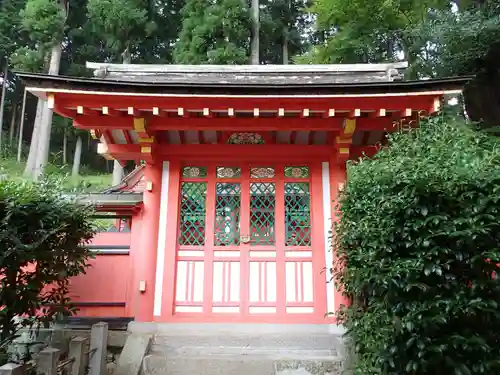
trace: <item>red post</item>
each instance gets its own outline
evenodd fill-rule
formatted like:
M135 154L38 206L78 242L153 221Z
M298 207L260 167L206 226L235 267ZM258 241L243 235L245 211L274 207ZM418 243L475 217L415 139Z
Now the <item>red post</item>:
M332 223L336 223L340 218L340 213L337 206L339 198L340 192L343 188L346 182L346 167L345 163L338 164L332 161L330 165L330 184L331 188L332 210ZM334 297L335 305L335 311L338 311L341 305L349 305L348 299L342 294L343 293L335 288ZM330 287L334 288L332 284ZM335 257L334 260L335 263Z
M137 254L134 256L135 264L135 284L131 292L139 295L136 311L135 320L141 322L149 322L153 321L153 313L155 281L157 253L159 220L161 195L162 169L160 162L155 164L147 164L144 170L145 182L145 187L143 195L142 231L142 237L140 242L134 250Z

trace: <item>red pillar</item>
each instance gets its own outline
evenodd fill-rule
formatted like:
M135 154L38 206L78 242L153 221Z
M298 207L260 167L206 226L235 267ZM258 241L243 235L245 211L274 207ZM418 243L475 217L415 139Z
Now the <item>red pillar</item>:
M330 185L332 205L332 223L338 222L340 213L337 206L339 198L339 194L346 182L346 167L345 163L340 164L332 161L330 165ZM342 293L335 288L334 299L335 311L338 311L341 305L348 305L348 300ZM334 287L333 285L329 287ZM334 260L335 263L335 257Z
M131 293L138 295L136 312L135 316L135 320L139 322L149 322L153 321L153 312L154 300L158 234L161 196L162 168L161 163L147 164L144 170L145 189L143 195L143 203L141 240L135 249L136 256L134 256L135 266L135 284ZM146 287L144 291L140 290L141 284Z
M133 317L137 316L139 304L138 281L136 265L141 256L140 251L141 251L142 227L142 208L141 211L134 213L132 217L130 248L129 261L129 281L127 286L126 301L126 317Z

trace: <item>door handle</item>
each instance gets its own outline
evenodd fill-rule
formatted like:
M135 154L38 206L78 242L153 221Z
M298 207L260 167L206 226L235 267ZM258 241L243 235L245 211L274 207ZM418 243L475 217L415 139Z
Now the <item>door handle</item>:
M250 236L248 235L240 235L240 242L244 244L246 244L250 242Z

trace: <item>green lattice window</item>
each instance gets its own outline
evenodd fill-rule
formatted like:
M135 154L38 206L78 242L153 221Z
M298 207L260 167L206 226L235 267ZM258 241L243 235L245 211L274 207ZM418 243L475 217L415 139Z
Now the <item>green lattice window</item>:
M214 242L216 246L220 246L239 245L240 241L240 226L241 186L237 183L216 183L216 204L215 208L216 212L215 219Z
M180 224L179 245L188 245L201 246L205 244L205 227L206 205L206 183L198 182L183 182L181 188Z
M251 193L250 202L251 209L250 214L250 237L252 245L275 245L275 183L250 183L250 189Z
M309 176L309 168L306 166L288 166L284 168L284 171L285 177L290 178L308 178Z
M285 233L286 246L311 246L311 225L310 202L310 188L309 183L285 183L285 225L286 235Z

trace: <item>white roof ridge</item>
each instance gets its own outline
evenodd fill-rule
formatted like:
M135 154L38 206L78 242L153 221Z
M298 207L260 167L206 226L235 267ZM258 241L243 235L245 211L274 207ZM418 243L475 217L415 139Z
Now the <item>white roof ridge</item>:
M150 73L188 73L207 74L240 73L244 74L295 73L352 73L375 72L385 72L392 70L404 69L408 67L408 62L404 61L402 62L371 64L326 64L304 65L191 65L157 64L118 64L87 62L85 67L95 70L105 70L108 72L119 72L131 74L135 73L139 74Z

